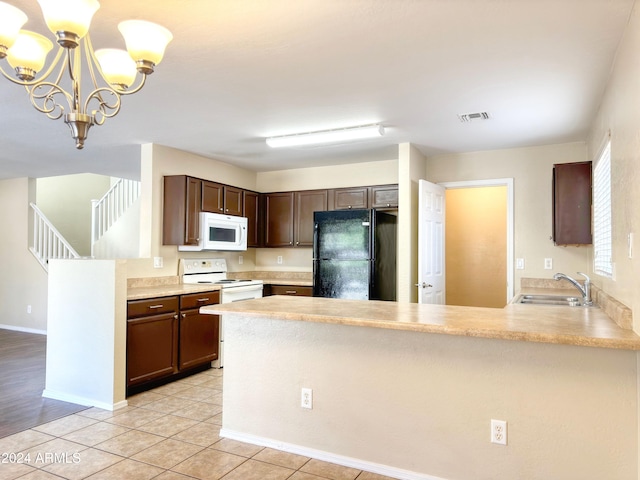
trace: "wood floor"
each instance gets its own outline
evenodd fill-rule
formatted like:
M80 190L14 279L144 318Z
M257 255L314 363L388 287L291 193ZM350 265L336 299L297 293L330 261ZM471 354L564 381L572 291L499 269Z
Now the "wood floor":
M46 336L44 335L0 329L0 438L83 410L87 407L41 397L45 384L45 368Z

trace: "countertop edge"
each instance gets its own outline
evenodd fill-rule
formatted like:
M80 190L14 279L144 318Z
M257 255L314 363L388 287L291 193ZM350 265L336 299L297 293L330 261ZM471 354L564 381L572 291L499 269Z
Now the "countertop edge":
M454 325L460 320L448 321L440 319L446 315L446 307L439 312L443 315L422 309L416 304L406 304L411 314L421 316L421 322L386 320L360 313L349 315L348 308L340 315L332 314L300 312L300 306L304 306L304 297L296 297L274 296L269 299L279 298L279 303L288 303L277 309L262 308L265 304L255 300L244 302L240 304L213 305L201 308L201 312L229 316L251 316L292 321L300 321L410 331L421 333L440 334L481 338L592 347L625 350L640 350L640 337L632 332L621 329L600 311L588 315L597 316L606 329L606 333L602 333L602 327L594 329L594 335L549 332L549 326L542 326L538 329L532 324L527 324L526 319L530 313L532 319L539 318L541 313L546 311L558 315L558 309L574 307L518 306L502 309L483 309L483 313L491 318L497 326L474 327ZM470 318L478 311L473 307L448 307L459 314L467 312ZM440 318L431 322L428 320L429 315ZM518 328L517 321L528 328ZM297 298L294 303L286 299ZM514 321L513 316L518 316L520 320Z

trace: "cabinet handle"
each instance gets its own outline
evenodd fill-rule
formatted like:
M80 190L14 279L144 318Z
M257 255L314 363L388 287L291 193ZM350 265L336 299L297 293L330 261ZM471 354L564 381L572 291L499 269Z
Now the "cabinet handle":
M158 309L163 307L163 304L159 304L157 305L151 305L147 308L152 309Z
M391 206L388 202L386 206L389 207Z
M225 211L228 212L229 212L229 211L228 207Z
M298 292L294 290L286 290L285 293L288 294L292 294L294 295Z
M299 245L301 243L298 241L297 240L296 245Z
M184 313L181 314L182 318L186 318L186 314Z
M209 298L201 298L196 300L199 302L204 302L209 301Z
M349 204L348 209L352 209L352 206L350 205Z
M220 211L224 211L224 210L221 206L219 209Z
M173 318L176 319L180 318L179 317L178 314L175 314Z
M289 245L292 245L293 243L294 242L289 242Z

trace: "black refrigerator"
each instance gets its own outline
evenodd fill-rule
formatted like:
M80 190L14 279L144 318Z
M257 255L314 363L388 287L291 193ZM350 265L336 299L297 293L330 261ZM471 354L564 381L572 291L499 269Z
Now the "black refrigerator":
M320 297L371 300L396 300L396 271L397 217L389 213L375 210L358 209L314 212L313 283L313 296Z

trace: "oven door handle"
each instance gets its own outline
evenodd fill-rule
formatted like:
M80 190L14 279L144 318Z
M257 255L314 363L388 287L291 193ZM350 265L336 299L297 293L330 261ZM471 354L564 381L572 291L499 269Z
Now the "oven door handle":
M252 284L254 285L249 285L234 287L224 287L223 286L222 291L227 293L230 294L240 293L249 291L253 291L262 290L263 286L264 285L258 284Z

